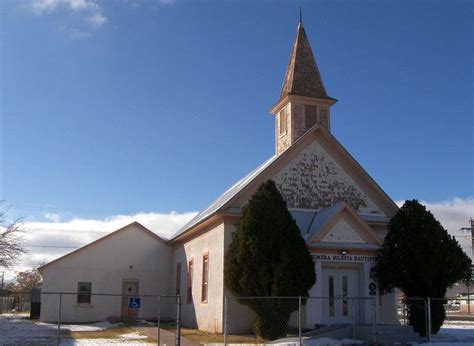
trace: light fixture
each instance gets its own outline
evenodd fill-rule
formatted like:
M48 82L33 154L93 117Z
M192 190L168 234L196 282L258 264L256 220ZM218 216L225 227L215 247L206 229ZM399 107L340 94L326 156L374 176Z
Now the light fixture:
M341 253L341 255L345 256L346 254L347 256L348 251L346 250L342 250Z

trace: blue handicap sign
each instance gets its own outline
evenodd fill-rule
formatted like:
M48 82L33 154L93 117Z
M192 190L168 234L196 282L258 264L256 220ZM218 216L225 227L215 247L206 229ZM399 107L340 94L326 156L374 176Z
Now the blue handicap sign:
M140 308L140 298L136 297L129 297L129 305L128 303L129 308L133 309L137 309Z

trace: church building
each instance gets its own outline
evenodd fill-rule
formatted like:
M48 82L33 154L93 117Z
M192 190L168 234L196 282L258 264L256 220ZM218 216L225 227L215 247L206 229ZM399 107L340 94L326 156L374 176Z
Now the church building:
M395 293L381 295L370 275L377 254L383 243L389 219L396 213L398 207L331 133L332 106L338 101L328 95L303 26L300 19L280 94L270 111L275 116L275 154L227 190L168 240L162 239L138 223L134 223L39 268L44 280L43 292L78 292L78 296L64 297L62 315L66 322L82 322L117 317L128 313L122 301L110 302L93 295L85 299L87 293L114 293L131 292L142 295L173 294L180 291L182 298L182 325L213 332L222 332L224 327L224 299L231 295L224 285L224 257L243 207L261 183L271 179L275 182L299 228L313 257L317 281L309 292L309 296L326 298L309 300L303 311L303 326L311 329L318 325L349 322L356 316L358 323L370 323L373 318L372 309L373 299L361 299L349 305L347 297L374 297L376 304L376 318L379 323L398 324ZM252 320L250 310L229 299L229 332L249 330ZM54 321L57 317L57 303L52 296L43 295L41 320ZM155 317L153 309L142 308L139 317Z

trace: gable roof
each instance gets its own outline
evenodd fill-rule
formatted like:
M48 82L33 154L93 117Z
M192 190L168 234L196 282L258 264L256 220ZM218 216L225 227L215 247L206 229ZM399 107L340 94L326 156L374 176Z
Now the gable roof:
M341 202L318 213L320 217L315 217L315 221L318 218L317 222L313 222L307 232L303 237L306 241L311 242L312 240L319 245L321 245L319 242L328 234L329 234L336 222L346 217L352 219L355 226L363 235L361 238L365 240L367 244L363 245L371 244L377 247L381 246L381 241L377 236L357 213L352 206L345 202ZM332 243L325 242L326 245Z
M93 245L103 241L117 234L126 230L131 226L136 226L142 231L151 236L157 240L166 244L166 241L162 238L138 222L135 221L100 238L83 246L56 259L50 262L49 262L38 268L38 271L41 273L47 267L54 263L61 261L66 258L76 254L81 251L85 250Z
M331 133L318 124L316 124L310 129L285 151L278 156L273 156L232 186L216 199L205 209L192 219L176 233L172 237L169 241L173 241L183 235L218 212L226 210L236 200L252 193L263 182L277 170L279 166L286 164L288 162L317 138L325 143L325 148L338 155L338 160L344 160L347 164L346 170L350 170L349 174L353 177L367 189L369 195L377 200L380 207L389 216L393 215L398 208L396 204L389 197L337 140Z

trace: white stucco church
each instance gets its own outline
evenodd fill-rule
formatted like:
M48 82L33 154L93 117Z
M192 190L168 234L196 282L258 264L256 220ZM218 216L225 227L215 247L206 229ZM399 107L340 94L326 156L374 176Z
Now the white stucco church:
M346 304L344 299L331 299L337 297L376 297L377 321L383 323L397 323L395 294L380 295L370 277L370 272L387 231L387 221L397 212L397 206L331 133L331 107L338 101L328 96L303 26L300 20L279 98L270 111L275 117L275 155L232 186L195 217L169 240L162 239L150 230L137 223L133 223L102 238L39 268L43 278L43 292L77 292L78 294L63 297L62 319L66 322L97 321L129 314L125 302L87 295L91 293L173 294L179 289L183 298L182 321L184 325L212 332L223 332L224 297L229 294L224 285L224 257L243 207L261 183L270 179L274 180L298 226L314 259L317 282L309 292L310 296L329 297L325 300L310 300L304 309L303 324L309 329L318 324L328 324L347 321L356 315L360 323L368 323L372 320L371 300L362 300L356 304ZM252 321L250 311L231 300L229 304L230 314L241 318L230 321L229 332L248 329ZM41 317L43 321L55 321L57 317L57 297L43 294ZM142 306L138 314L142 317L156 317L155 306Z

